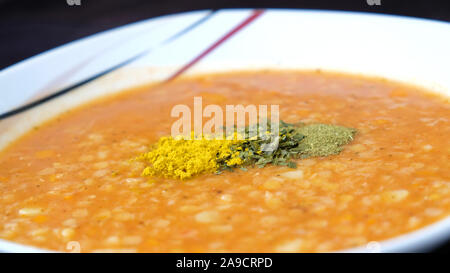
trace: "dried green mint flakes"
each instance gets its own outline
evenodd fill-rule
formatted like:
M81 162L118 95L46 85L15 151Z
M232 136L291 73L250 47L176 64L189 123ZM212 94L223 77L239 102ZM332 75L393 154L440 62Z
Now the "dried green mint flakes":
M270 152L262 152L261 147L272 142L274 135L270 134L265 138L259 138L243 141L231 146L231 154L238 152L242 165L253 165L261 168L269 164L287 166L291 168L296 168L297 164L292 159L315 157L322 157L339 154L343 148L342 146L351 142L356 133L355 129L336 125L326 124L309 124L297 123L293 124L280 121L278 139L275 150ZM222 166L221 170L231 169L231 166L219 161L218 163ZM245 127L246 133L248 133L249 127Z
M309 124L298 127L298 132L306 137L300 142L298 147L301 152L301 158L316 157L322 157L339 154L342 150L343 146L351 142L356 134L356 129L336 125L326 124Z

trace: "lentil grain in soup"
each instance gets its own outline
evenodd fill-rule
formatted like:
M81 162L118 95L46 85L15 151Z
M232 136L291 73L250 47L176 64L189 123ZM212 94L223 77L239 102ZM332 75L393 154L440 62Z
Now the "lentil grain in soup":
M257 71L208 75L182 79L160 86L147 86L93 102L45 123L14 142L0 154L0 238L52 250L65 251L68 242L78 241L83 252L315 252L338 250L363 245L370 241L387 239L419 228L448 216L450 212L450 148L447 143L450 132L450 107L447 99L436 96L414 87L379 79L320 72L276 71ZM359 129L356 138L337 155L296 160L297 168L273 166L198 176L184 181L141 176L144 164L130 159L145 151L161 137L169 134L174 119L169 116L172 106L179 104L193 105L193 96L201 96L204 104L280 105L280 118L287 122L324 123L340 125Z

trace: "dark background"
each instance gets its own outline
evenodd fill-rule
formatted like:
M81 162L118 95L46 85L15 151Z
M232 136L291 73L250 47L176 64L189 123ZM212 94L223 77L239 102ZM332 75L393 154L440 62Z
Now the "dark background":
M194 10L209 9L236 8L293 8L359 11L403 15L440 20L450 22L450 0L417 1L411 0L380 0L382 5L368 5L367 0L262 0L254 1L220 0L168 0L164 1L146 0L81 0L81 6L69 6L66 0L0 0L0 69L42 52L77 39L119 26L144 19L168 14ZM443 252L450 252L450 241L436 251Z

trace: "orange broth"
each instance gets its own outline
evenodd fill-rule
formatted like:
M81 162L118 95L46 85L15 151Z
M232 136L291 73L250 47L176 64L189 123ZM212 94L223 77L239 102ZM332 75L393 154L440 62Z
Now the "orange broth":
M78 242L82 252L316 252L339 250L364 245L371 241L379 241L412 231L446 217L450 212L450 147L447 142L450 135L450 105L447 98L438 97L415 87L379 79L322 72L274 71L257 71L205 75L177 80L163 85L141 87L82 106L45 123L8 146L0 155L0 238L51 250L66 251L69 242ZM316 122L336 124L359 129L356 138L339 155L322 158L313 158L297 161L296 178L290 178L285 174L294 170L277 166L204 175L184 181L156 178L141 177L142 163L129 161L163 136L170 134L170 128L175 119L169 116L172 106L179 104L193 105L193 96L203 96L203 105L217 104L225 108L226 104L280 104L280 118L287 122Z

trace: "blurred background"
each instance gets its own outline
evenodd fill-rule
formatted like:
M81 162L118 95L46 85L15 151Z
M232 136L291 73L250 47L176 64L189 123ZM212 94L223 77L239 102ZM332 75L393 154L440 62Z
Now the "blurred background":
M450 0L424 0L420 1L410 0L255 0L251 1L239 0L171 0L160 1L154 0L0 0L0 69L42 52L77 39L119 26L141 20L163 15L193 10L210 9L257 7L262 8L293 8L338 10L359 11L402 15L435 19L450 22Z
M401 15L426 18L450 22L450 0L326 0L246 0L168 0L164 1L146 0L0 0L0 70L27 58L71 41L106 30L126 24L158 16L195 10L233 8L290 8L358 11ZM435 251L439 252L450 252L450 242L448 242Z

